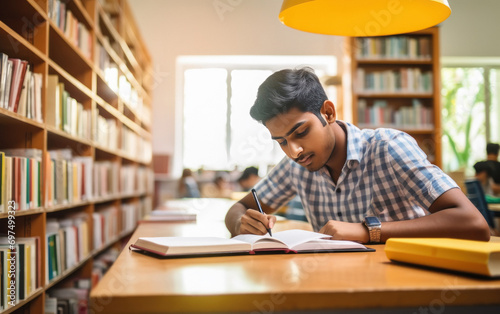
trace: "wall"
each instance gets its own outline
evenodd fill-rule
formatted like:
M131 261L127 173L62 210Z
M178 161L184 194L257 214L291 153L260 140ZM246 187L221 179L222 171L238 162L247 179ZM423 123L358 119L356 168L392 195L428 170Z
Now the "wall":
M492 57L500 57L500 40L498 40L498 33L500 30L500 21L499 17L500 11L500 1L496 0L449 0L450 6L452 10L451 16L441 24L441 30L440 34L441 42L441 55L446 57L450 56L471 57L469 56Z
M338 37L305 33L288 28L280 23L278 16L282 1L277 0L128 0L132 9L143 37L152 55L155 72L155 87L153 91L153 152L173 154L174 148L175 114L175 69L176 57L182 55L335 55L340 53L342 38Z
M175 111L175 67L176 57L182 55L332 55L341 58L343 38L339 37L305 33L288 28L279 22L278 16L282 0L128 0L132 8L143 36L151 52L155 66L155 87L153 91L153 152L172 154L175 148L174 135L176 126ZM496 40L499 28L498 15L500 8L500 0L449 0L453 14L441 24L441 56L500 56L500 41Z

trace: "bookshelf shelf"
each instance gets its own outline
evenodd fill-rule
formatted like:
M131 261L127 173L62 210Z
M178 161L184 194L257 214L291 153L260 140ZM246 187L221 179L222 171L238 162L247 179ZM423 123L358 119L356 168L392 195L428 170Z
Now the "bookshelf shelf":
M386 59L382 58L376 59L367 59L369 58L363 59L357 59L357 63L361 65L432 65L433 61L430 59L426 60L414 59Z
M392 36L355 38L347 38L345 43L346 51L343 68L347 69L343 79L344 97L344 105L347 109L351 103L352 110L351 114L353 123L361 128L373 128L386 127L400 129L414 137L419 145L428 156L429 161L441 167L441 134L440 101L439 30L437 26L417 32Z
M17 113L7 110L3 108L0 108L0 129L4 128L8 131L9 128L12 133L18 127L23 127L29 128L33 130L38 129L41 131L44 127L44 124L17 114ZM2 141L0 138L0 144Z
M46 55L42 51L13 30L6 24L0 20L0 47L5 54L12 55L17 55L15 56L22 59L31 60L35 63L39 63L46 60Z
M1 312L3 314L7 314L16 312L19 309L25 305L30 303L31 302L36 298L42 295L43 295L44 289L42 288L38 288L26 299L17 304L13 307Z
M152 210L153 178L151 144L152 139L148 123L151 103L150 87L145 79L145 70L151 69L151 58L136 28L120 27L112 21L134 25L133 17L120 8L127 5L125 0L113 0L116 6L111 17L99 0L19 0L15 1L0 1L0 74L10 67L10 72L0 76L0 132L5 135L0 138L0 227L5 231L15 218L16 250L35 268L23 267L18 283L24 288L14 306L0 300L0 314L22 312L43 313L49 304L53 305L52 292L72 285L72 281L87 280L94 285L97 276L93 268L102 266L94 260L109 249L123 245L141 217ZM106 67L101 67L99 45L116 66L116 90L106 80ZM5 96L5 89L2 84L19 87L16 97ZM0 244L0 252L3 267L10 251L5 244ZM15 200L20 209L8 214L9 200ZM14 59L20 59L21 68L14 64ZM98 119L110 124L98 126ZM135 38L132 45L128 38Z
M43 207L38 207L40 208L37 208L16 212L16 217L30 215L36 214L40 214L44 212L44 211ZM8 218L8 213L0 213L0 219L3 219Z

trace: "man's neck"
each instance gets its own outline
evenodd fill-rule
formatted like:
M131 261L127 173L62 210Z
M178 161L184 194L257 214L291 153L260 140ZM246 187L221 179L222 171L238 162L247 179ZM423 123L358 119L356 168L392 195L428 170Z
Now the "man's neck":
M487 156L487 160L497 161L498 159L498 155L494 154L490 154L488 155Z
M346 161L347 155L347 131L345 130L345 126L341 123L336 122L330 125L333 129L334 134L335 138L335 146L333 151L328 161L325 166L326 166L334 182L336 183L339 177L343 167Z

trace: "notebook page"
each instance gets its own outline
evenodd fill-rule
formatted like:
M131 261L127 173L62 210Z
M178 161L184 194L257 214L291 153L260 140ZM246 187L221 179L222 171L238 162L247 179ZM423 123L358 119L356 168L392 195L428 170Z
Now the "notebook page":
M331 236L323 234L310 231L294 229L292 230L288 230L276 233L274 237L275 238L280 240L284 243L290 248L292 248L300 244L313 240L325 238L330 238Z

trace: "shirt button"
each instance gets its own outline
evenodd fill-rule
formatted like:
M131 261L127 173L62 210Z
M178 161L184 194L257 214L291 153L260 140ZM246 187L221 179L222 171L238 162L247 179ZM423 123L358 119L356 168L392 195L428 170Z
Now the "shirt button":
M342 217L342 213L340 212L338 212L337 215L338 217Z
M341 189L339 188L337 188L336 191L337 195L339 193L341 193Z

